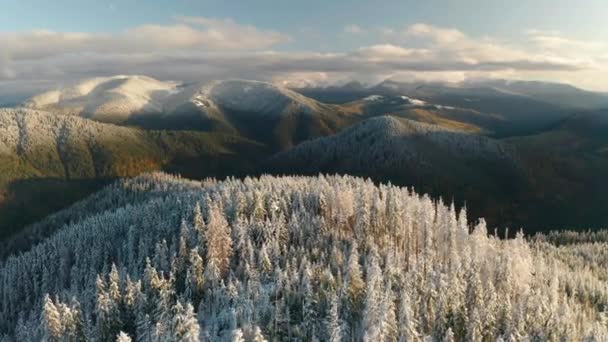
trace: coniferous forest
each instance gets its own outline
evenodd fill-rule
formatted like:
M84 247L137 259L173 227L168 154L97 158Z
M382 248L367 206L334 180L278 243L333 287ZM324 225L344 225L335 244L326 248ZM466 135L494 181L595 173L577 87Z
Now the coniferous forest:
M608 16L607 0L513 0L509 1L457 0L408 1L176 0L172 1L0 0L0 342L608 342Z
M607 341L608 275L608 240L605 232L587 233L568 232L510 238L498 237L484 221L468 222L466 211L402 187L377 185L368 180L347 176L277 177L192 181L158 173L118 181L96 194L38 224L39 239L31 249L4 258L0 264L0 341L509 341Z

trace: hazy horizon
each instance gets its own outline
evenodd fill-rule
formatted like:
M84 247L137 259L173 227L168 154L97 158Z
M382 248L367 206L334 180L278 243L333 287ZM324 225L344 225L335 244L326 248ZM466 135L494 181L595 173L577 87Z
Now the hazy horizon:
M459 82L470 79L511 79L566 83L586 90L607 91L608 59L607 30L600 24L608 12L602 1L586 1L575 6L561 0L556 2L538 1L533 4L519 1L505 5L488 4L482 1L433 1L423 4L411 1L389 1L380 7L363 1L301 4L292 2L278 4L266 0L247 3L207 1L202 3L179 1L168 3L153 1L142 3L134 0L117 2L60 1L49 4L39 0L10 3L6 12L11 14L0 25L0 96L31 94L58 84L99 76L123 74L141 74L164 80L192 81L235 78L252 79L292 85L342 83L354 80L366 83L375 83L385 79Z

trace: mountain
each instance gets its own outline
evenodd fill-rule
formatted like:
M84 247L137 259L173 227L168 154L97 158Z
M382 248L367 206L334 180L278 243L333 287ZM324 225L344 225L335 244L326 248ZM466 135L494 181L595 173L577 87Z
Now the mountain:
M164 114L160 121L152 121L152 125L171 128L229 132L263 143L272 151L283 150L311 138L333 134L356 119L338 107L324 104L282 87L264 82L241 80L226 80L185 86L180 92L169 97L165 103ZM142 120L141 125L147 128L150 123Z
M194 177L214 176L245 173L252 168L251 158L256 158L260 149L259 145L243 138L224 134L182 131L153 131L100 123L74 116L66 116L26 109L0 109L0 236L5 236L25 223L30 222L77 200L104 184L107 179L136 175L149 170L170 170ZM237 156L236 151L246 154Z
M495 80L482 80L478 81L468 81L464 83L470 86L479 86L492 87L499 90L532 98L552 104L567 108L592 110L603 109L608 109L608 94L604 93L583 90L570 85L557 83L533 81Z
M585 226L605 226L607 217L603 214L608 210L606 198L608 187L603 177L608 169L608 111L603 111L583 111L564 120L551 129L536 134L509 139L508 142L516 147L525 161L537 197L535 222L545 222L549 219L564 227L579 228Z
M608 95L599 93L585 91L569 86L551 83L497 80L483 81L470 81L458 83L426 82L401 82L389 79L374 86L354 89L347 87L337 89L321 88L310 88L296 89L302 94L331 103L344 104L369 96L398 97L403 96L420 100L430 104L463 110L469 119L474 118L470 112L492 119L486 123L487 130L494 136L499 137L526 135L547 129L581 109L603 109L608 103Z
M353 118L336 106L326 105L283 87L263 82L243 80L227 80L188 84L158 81L144 76L116 76L108 78L97 78L80 82L74 86L48 92L33 97L23 104L26 108L40 109L59 114L75 115L103 122L153 129L172 130L193 130L225 133L242 136L265 144L270 151L282 150L310 138L332 134L352 122Z
M592 97L598 101L602 94L587 92L568 86L535 82L497 81L473 81L456 84L385 81L374 86L353 83L333 87L292 89L264 82L241 80L223 80L189 83L162 82L142 76L118 76L84 81L72 87L34 97L25 104L31 107L41 107L60 117L68 116L88 121L109 121L119 126L106 125L111 133L118 126L144 134L172 135L172 144L187 150L193 136L204 135L225 142L220 144L230 152L219 158L195 153L174 159L173 152L150 152L156 156L169 153L165 158L157 157L146 167L120 166L120 171L70 177L70 183L83 182L80 186L66 194L68 204L97 189L90 184L109 177L134 175L142 171L161 169L193 177L254 175L264 173L316 174L322 172L353 174L415 187L434 196L467 204L474 217L485 216L493 225L521 227L534 231L550 227L603 226L608 222L600 213L606 203L602 179L608 165L605 160L608 144L604 138L608 133L602 120L604 110L580 109L577 104L568 105L550 98L580 94L583 102ZM54 181L40 188L11 176L12 194L29 193L19 187L50 189L60 189L67 173L59 163L47 172L44 160L34 167L14 157L3 166L11 174L36 175ZM149 142L121 138L123 144L114 146L106 165L122 165L132 149L148 151ZM40 206L43 210L33 216L40 217L50 210L27 196L19 202L23 213ZM362 127L370 127L362 136L373 137L368 140L353 138ZM88 149L82 148L73 153L87 161ZM504 149L479 155L476 149L495 148ZM397 125L389 118L373 119L388 115L396 118ZM350 144L338 150L333 144ZM337 104L320 103L321 94L323 99ZM96 112L86 112L86 108L96 108ZM5 189L1 198L10 197ZM371 119L374 124L359 124ZM20 211L7 209L8 214ZM91 135L104 135L95 131Z
M299 87L294 87L293 90L306 96L325 103L340 104L354 101L370 95L369 88L358 82L354 81L338 86L333 85L331 86L322 87L311 85L313 86Z
M464 108L460 108L449 106L439 105L403 95L384 95L372 94L361 99L341 105L344 108L368 118L387 114L407 118L416 121L433 124L448 128L454 128L486 135L491 135L495 131L501 129L506 123L503 119L496 115L491 115Z
M441 196L447 200L456 200L460 203L467 202L475 216L483 212L496 224L500 210L507 212L505 208L516 203L507 204L506 198L518 197L525 187L527 177L525 168L521 165L517 151L508 144L489 138L467 132L390 116L382 116L364 121L336 135L305 142L290 150L277 154L268 162L268 170L280 174L307 174L330 173L349 174L370 177L376 181L412 186L419 190Z
M21 341L64 340L82 341L91 336L100 341L131 340L244 341L343 340L355 341L434 340L438 335L444 340L541 340L602 341L608 334L603 313L608 296L605 264L606 232L579 234L568 232L530 238L501 239L489 234L485 221L470 225L466 213L404 188L375 184L353 177L267 177L200 183L160 174L153 174L121 181L62 214L73 219L66 225L48 227L54 232L28 250L0 261L0 334L4 339Z
M145 76L120 76L95 78L82 81L74 85L42 93L31 98L22 105L27 108L43 110L66 115L74 115L92 119L97 121L109 123L123 123L129 120L134 116L163 113L163 101L173 92L177 91L177 84L159 81Z

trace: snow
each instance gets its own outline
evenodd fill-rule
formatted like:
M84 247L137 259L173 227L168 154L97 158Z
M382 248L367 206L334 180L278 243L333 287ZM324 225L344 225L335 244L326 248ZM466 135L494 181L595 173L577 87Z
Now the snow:
M239 80L230 80L220 82L214 85L209 94L211 99L222 107L226 109L244 112L253 112L277 115L280 115L286 106L294 100L291 95L290 91L269 83Z
M132 114L157 113L163 111L163 101L169 96L177 91L177 82L163 82L144 76L131 76L119 75L111 77L87 79L73 85L49 91L33 97L24 103L25 107L35 109L51 110L60 114L78 115L95 119L101 119L100 121L118 122L128 119Z
M366 101L370 101L370 102L382 100L383 98L383 96L379 95L371 95L366 97L362 100Z
M87 79L73 85L49 91L33 97L23 104L25 108L44 110L63 115L76 115L104 122L119 123L126 121L133 115L152 114L161 114L170 115L183 105L189 103L207 114L220 112L226 110L269 116L279 116L289 114L289 108L296 108L303 113L311 113L317 111L319 104L315 101L278 85L264 82L244 80L217 80L186 85L173 82L165 82L142 76L134 76L118 75L118 76Z
M452 106L436 105L434 105L435 108L441 110L456 110L456 108Z
M318 104L314 101L285 88L269 83L245 80L217 80L206 83L197 83L186 87L179 93L169 96L164 105L165 112L170 113L183 104L188 102L205 111L209 110L220 111L220 109L269 116L278 116L286 114L286 109L291 105L296 105L305 112L311 112Z
M425 101L413 98L411 98L407 96L401 96L401 100L402 99L410 103L411 105L416 106L424 106L428 104Z

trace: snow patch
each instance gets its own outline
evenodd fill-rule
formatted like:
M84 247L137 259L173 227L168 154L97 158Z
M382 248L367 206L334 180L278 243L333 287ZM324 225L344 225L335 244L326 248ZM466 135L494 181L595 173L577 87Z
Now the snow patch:
M413 98L411 98L407 96L401 96L401 100L402 99L410 103L411 105L416 106L424 106L428 104L425 101Z
M383 98L383 96L379 95L371 95L366 97L362 100L372 102L382 100Z
M456 108L452 106L436 105L434 105L435 108L441 110L456 110Z

